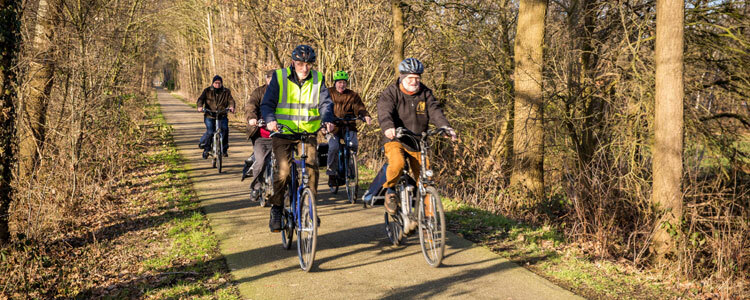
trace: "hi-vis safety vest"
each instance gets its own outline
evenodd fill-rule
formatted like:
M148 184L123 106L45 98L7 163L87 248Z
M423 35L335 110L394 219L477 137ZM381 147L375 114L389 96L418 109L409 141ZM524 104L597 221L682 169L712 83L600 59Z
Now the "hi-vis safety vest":
M322 84L322 74L314 70L311 70L311 79L305 81L301 88L295 83L288 79L290 68L276 70L276 77L281 88L277 105L275 111L276 118L278 123L283 124L297 131L315 132L320 128L321 122L321 117L318 108L320 91Z

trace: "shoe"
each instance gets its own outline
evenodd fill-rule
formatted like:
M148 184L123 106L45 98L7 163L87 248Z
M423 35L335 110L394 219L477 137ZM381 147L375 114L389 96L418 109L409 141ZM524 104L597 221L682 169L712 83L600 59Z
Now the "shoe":
M280 232L282 228L281 227L281 223L283 207L274 205L271 208L270 214L269 227L271 232Z
M241 177L241 181L243 181L247 178L252 176L252 162L249 162L247 159L244 163L244 167L243 168Z
M258 190L257 189L253 189L250 194L250 199L251 201L256 202L259 200L259 196L260 194Z
M203 159L207 159L209 155L209 152L206 150L204 150L202 154Z
M334 176L338 173L336 171L330 168L327 168L326 170L326 174L330 176Z
M227 151L223 151L223 157L228 157L228 152Z
M398 206L397 197L395 193L386 193L384 205L387 212L391 215L396 215L398 211Z

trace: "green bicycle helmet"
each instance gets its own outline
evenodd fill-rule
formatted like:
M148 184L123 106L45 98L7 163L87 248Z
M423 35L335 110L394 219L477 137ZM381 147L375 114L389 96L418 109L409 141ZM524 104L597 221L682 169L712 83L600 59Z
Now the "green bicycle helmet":
M343 71L339 71L335 72L333 79L334 81L335 82L339 80L344 80L348 81L349 77L348 73L347 72L342 70Z

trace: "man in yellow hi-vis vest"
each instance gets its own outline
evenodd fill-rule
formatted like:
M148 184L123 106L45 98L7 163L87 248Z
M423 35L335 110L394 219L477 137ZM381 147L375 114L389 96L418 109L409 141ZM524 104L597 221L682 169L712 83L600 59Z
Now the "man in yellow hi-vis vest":
M321 128L327 131L333 131L333 104L322 74L311 68L316 59L316 54L310 46L301 45L296 47L292 53L292 64L288 68L276 70L265 92L261 105L261 114L269 131L279 131L277 124L285 125L296 131L315 132ZM274 137L272 141L272 150L278 163L279 175L274 183L274 195L268 200L272 204L269 225L271 232L277 232L281 230L281 223L284 191L289 183L293 147L306 147L306 164L310 171L310 187L313 194L317 194L318 175L317 148L317 140L313 139L309 140L305 143Z

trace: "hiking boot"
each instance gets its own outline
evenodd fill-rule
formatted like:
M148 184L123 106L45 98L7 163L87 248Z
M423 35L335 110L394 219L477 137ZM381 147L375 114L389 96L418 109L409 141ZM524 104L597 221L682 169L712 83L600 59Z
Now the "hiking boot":
M280 232L282 228L281 223L283 207L274 205L271 208L270 214L269 227L271 232Z
M398 204L397 197L395 193L386 193L384 204L386 211L391 215L396 215L398 211Z
M204 150L202 154L202 158L205 159L207 159L209 155L209 151L205 150Z
M256 189L253 189L250 194L250 200L254 202L257 202L259 199L260 192Z
M228 157L228 153L225 149L225 151L223 151L223 157Z

